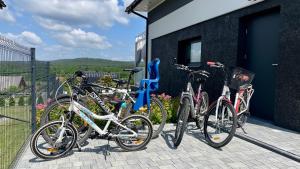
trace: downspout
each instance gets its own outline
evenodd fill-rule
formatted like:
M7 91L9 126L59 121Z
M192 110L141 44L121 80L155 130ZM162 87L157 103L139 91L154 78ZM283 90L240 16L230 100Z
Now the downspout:
M138 13L133 10L131 10L130 12L129 10L129 14L131 12L136 15L144 19L145 19L146 23L146 44L145 42L146 47L146 51L145 66L145 78L149 77L148 76L148 71L147 67L148 61L148 43L149 31L148 27L149 25L148 18Z

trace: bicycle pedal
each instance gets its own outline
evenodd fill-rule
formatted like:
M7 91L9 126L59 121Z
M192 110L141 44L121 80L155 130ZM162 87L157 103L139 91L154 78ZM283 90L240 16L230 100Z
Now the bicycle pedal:
M99 135L98 133L94 131L94 132L90 134L89 138L91 139L95 139L100 136Z

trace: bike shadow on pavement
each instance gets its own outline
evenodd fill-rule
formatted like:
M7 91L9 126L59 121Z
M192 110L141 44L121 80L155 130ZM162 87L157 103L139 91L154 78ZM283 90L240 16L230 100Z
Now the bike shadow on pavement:
M203 133L196 125L192 124L188 124L187 129L185 132L185 134L191 136L208 145L208 144ZM174 146L174 142L175 136L174 138L175 133L175 129L171 129L171 130L162 131L161 135L165 141L167 145L170 149L176 149L178 148ZM220 148L216 148L214 149L222 151L222 149Z
M205 138L203 131L198 128L195 124L189 123L186 132L185 130L185 134L186 134L195 138L204 143L208 145L208 144ZM217 150L222 151L222 148L213 148Z
M170 149L176 149L178 148L174 146L174 136L175 130L169 130L165 131L162 131L161 135L162 137L165 141L167 145Z
M38 157L35 157L31 159L30 158L29 162L34 163L40 163L54 160L58 160L56 159L42 159ZM71 151L67 154L62 157L61 157L58 159L66 158L74 154L74 150Z

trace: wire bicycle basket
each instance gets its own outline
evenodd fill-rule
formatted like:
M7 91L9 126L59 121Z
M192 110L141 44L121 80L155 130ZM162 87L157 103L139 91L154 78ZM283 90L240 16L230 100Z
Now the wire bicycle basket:
M232 73L230 79L230 83L229 87L237 90L242 86L247 84L251 84L251 83L253 80L255 75L254 73L250 71L239 67L235 67L232 71Z

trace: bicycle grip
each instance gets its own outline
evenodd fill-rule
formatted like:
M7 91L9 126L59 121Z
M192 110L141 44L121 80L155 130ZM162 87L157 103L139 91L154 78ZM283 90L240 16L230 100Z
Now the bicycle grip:
M212 66L216 64L215 62L209 61L208 60L207 65Z

